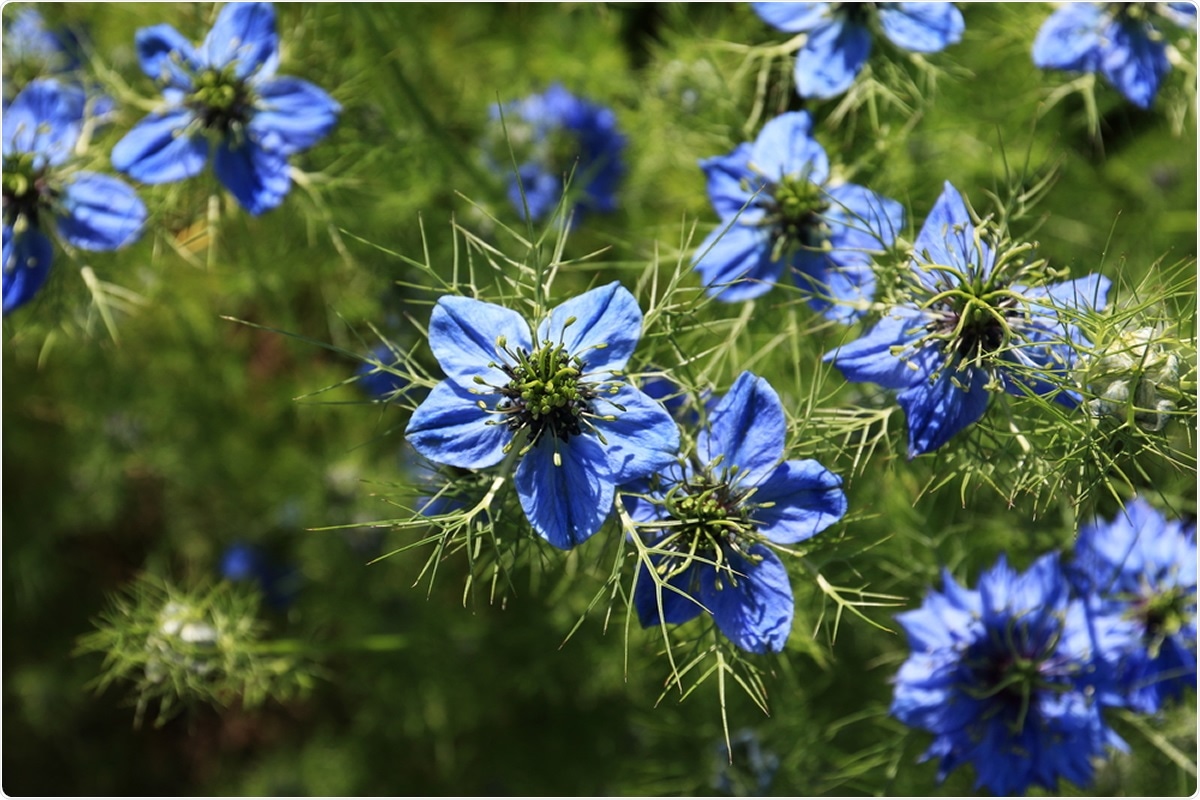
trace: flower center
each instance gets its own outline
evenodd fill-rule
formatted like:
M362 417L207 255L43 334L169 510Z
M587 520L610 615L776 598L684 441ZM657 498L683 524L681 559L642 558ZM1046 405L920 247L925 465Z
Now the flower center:
M1144 639L1150 659L1157 658L1164 640L1180 632L1189 619L1188 604L1189 595L1179 587L1171 588L1151 594L1132 605L1132 615L1145 627Z
M751 562L758 562L762 557L749 553L750 548L757 540L756 527L750 517L750 506L745 501L746 495L735 490L729 481L704 474L672 487L663 499L666 511L676 524L666 529L669 533L658 545L674 553L661 562L659 568L667 577L680 573L697 558L716 565L719 576L727 576L736 585L737 575L728 564L728 555L733 554Z
M565 441L582 433L585 417L593 414L593 402L599 395L597 384L582 380L584 365L580 357L567 353L563 345L545 341L531 352L521 348L515 352L508 350L502 340L500 346L509 357L509 363L497 365L509 378L508 384L494 388L502 397L495 409L504 415L505 424L514 432L528 430L530 445L535 444L545 430L558 440Z
M197 113L204 127L225 134L229 133L233 127L245 124L251 116L254 97L246 83L235 76L233 64L221 70L209 68L194 77L192 93L187 97L185 104Z
M771 228L773 260L779 261L799 250L821 250L825 248L830 235L830 229L822 215L831 207L829 202L823 198L821 188L803 175L789 175L782 178L778 183L768 184L757 202L766 212L760 224Z
M1028 631L1010 630L1004 633L993 631L988 638L969 645L963 662L968 672L967 685L963 687L966 694L978 699L990 701L983 717L998 715L1012 728L1014 734L1019 734L1023 729L1032 704L1034 694L1039 691L1056 690L1059 686L1047 671L1047 654L1042 652L1043 648L1033 647L1021 641L1028 638Z
M961 359L971 362L983 362L1003 348L1012 333L1012 322L1017 316L1016 300L1009 295L996 299L964 292L955 295L935 305L936 316L929 327L934 334L951 342L954 351Z
M3 215L4 225L15 227L19 218L24 218L31 227L39 227L39 211L50 206L59 195L59 191L51 186L45 167L35 167L35 153L18 153L3 157Z

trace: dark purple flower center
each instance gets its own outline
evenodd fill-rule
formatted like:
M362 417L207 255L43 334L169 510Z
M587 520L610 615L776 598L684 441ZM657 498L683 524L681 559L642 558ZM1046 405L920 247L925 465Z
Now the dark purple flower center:
M501 348L508 357L504 363L490 365L502 370L509 379L507 384L492 388L502 397L494 409L501 414L505 424L515 433L526 430L530 447L547 431L558 440L565 441L582 433L588 416L594 416L593 402L599 397L602 386L583 380L584 366L581 357L567 353L563 345L545 341L531 352L523 348L511 351L501 341Z
M184 103L196 113L204 128L217 131L224 135L248 122L253 114L254 95L244 80L237 78L232 65L222 70L211 68L204 70L193 78L193 90Z
M664 496L663 504L672 524L664 529L667 534L657 543L659 547L673 554L661 561L658 568L666 576L680 573L697 559L716 566L719 575L727 575L734 584L738 578L728 563L728 556L732 554L753 563L760 561L761 557L750 552L750 548L757 540L755 525L750 517L750 504L746 502L747 492L737 490L729 480L702 474L671 487Z
M984 298L973 297L968 294L959 294L933 305L934 318L928 327L930 332L952 343L953 352L962 359L969 361L985 361L1003 348L1009 338L1019 313L1016 299L1010 295L1006 295L995 301Z
M1194 601L1194 594L1185 592L1181 587L1171 587L1162 590L1149 592L1131 604L1130 611L1133 618L1142 626L1144 631L1143 640L1152 659L1157 657L1164 640L1178 634L1195 613L1188 608Z
M1011 624L1003 630L991 629L986 637L968 646L962 662L966 671L961 687L964 693L986 703L983 719L998 717L1017 734L1023 729L1033 704L1035 693L1046 691L1058 691L1071 688L1054 666L1053 652L1058 643L1058 632L1043 637L1025 625Z
M35 153L18 153L4 158L3 169L3 224L12 227L23 217L31 227L38 227L40 211L51 207L55 203L61 192L51 184L46 167L35 167Z

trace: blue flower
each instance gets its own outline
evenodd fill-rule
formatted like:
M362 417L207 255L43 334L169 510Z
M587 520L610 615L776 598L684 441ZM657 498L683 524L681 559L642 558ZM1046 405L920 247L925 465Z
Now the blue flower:
M1016 395L1048 395L1069 409L1079 405L1080 395L1065 386L1084 340L1076 322L1079 312L1103 309L1111 281L1098 275L1041 286L1023 286L1015 281L1036 274L1042 262L1025 263L1022 246L996 249L981 238L958 191L948 181L916 240L911 267L919 300L890 308L867 334L826 354L824 360L835 364L848 380L872 382L899 391L898 400L908 419L909 457L936 450L958 432L983 417L994 385Z
M3 39L3 99L6 107L16 94L34 79L54 77L64 82L80 83L83 78L81 68L82 45L73 32L49 29L42 16L35 8L26 6L18 10L11 22L5 27ZM102 123L114 111L114 100L109 96L98 92L89 102L88 113Z
M780 2L754 2L750 5L762 19L777 29L790 33L807 32L807 36L797 55L794 74L797 93L802 97L830 98L845 92L853 83L869 56L876 24L890 42L901 49L923 53L937 52L963 38L964 22L961 13L952 3L928 2L870 3Z
M1142 108L1151 107L1163 79L1171 70L1166 43L1160 28L1161 20L1168 20L1176 25L1195 27L1196 9L1192 3L1173 2L1169 3L1067 3L1054 12L1042 25L1035 39L1032 52L1033 63L1038 67L1084 72L1098 72L1131 102Z
M399 359L390 346L384 343L377 346L371 351L370 356L361 363L356 372L360 388L374 399L385 401L402 394L411 387L410 382L387 368L396 365Z
M1169 520L1143 500L1137 497L1109 523L1099 520L1082 527L1065 570L1077 592L1095 603L1105 613L1120 615L1132 623L1135 634L1120 646L1103 654L1117 665L1117 676L1131 708L1142 713L1155 713L1166 700L1179 697L1186 687L1195 687L1197 672L1197 633L1196 626L1197 554L1194 523Z
M611 109L577 97L556 82L544 92L517 101L494 105L491 110L492 126L487 157L492 168L509 176L508 198L519 216L537 221L544 219L559 205L568 177L573 187L583 187L569 198L577 216L582 211L612 212L617 206L616 192L624 171L622 158L626 144L625 137L618 131L615 115ZM514 155L518 166L514 176L510 166Z
M1038 559L1026 572L1017 574L1002 556L996 565L981 575L978 590L963 589L946 570L942 592L930 591L919 609L896 615L907 634L912 651L897 673L890 713L905 724L932 733L935 739L921 760L939 757L939 781L964 762L974 764L977 786L999 795L1022 793L1035 784L1054 792L1061 777L1087 787L1093 775L1093 760L1104 756L1107 746L1125 747L1101 716L1105 706L1119 704L1106 663L1096 654L1122 635L1120 622L1111 616L1089 616L1082 601L1072 598L1055 552Z
M746 300L768 292L788 267L798 286L811 296L810 304L829 318L848 323L864 313L875 291L870 255L891 246L904 220L900 204L855 184L830 182L827 154L811 134L811 116L804 111L784 114L767 122L754 143L742 143L727 155L699 162L707 177L708 195L722 221L697 249L694 264L710 296L729 302Z
M291 188L288 157L312 146L332 129L341 108L319 87L298 78L275 75L279 54L274 11L269 3L232 3L224 6L200 48L196 48L170 25L161 24L139 30L135 40L143 72L161 85L166 107L145 117L113 148L113 167L145 183L157 184L191 178L202 171L215 144L213 167L218 179L252 215L277 207Z
M72 170L68 163L82 131L86 98L82 89L51 79L36 79L17 95L3 115L3 311L5 315L30 300L47 280L53 251L48 233L55 232L63 241L85 250L100 251L113 250L132 242L140 233L146 217L145 206L131 187L114 177L93 172Z
M518 459L514 483L523 509L535 531L558 548L568 549L586 540L598 530L611 511L615 487L660 470L672 462L679 443L679 430L663 406L627 382L622 372L641 335L642 313L630 292L615 282L570 299L549 312L534 331L516 311L470 298L449 296L440 299L432 312L428 341L446 376L414 412L405 434L417 452L437 463L469 469L493 467L508 457Z
M770 788L780 764L780 758L773 752L763 749L756 733L751 729L743 729L735 734L728 745L722 738L716 749L716 773L711 785L720 794L732 796L764 796Z
M814 460L783 460L787 421L778 395L764 379L744 371L710 413L710 428L698 434L695 458L674 464L654 479L631 485L623 499L632 518L643 526L652 545L652 568L642 563L635 588L634 603L642 626L685 623L707 610L721 632L741 649L754 653L781 652L790 633L794 606L787 570L770 545L793 545L815 536L841 518L848 507L840 478Z
M223 552L220 563L220 573L222 577L233 582L253 582L257 587L268 606L279 611L284 610L291 605L298 590L299 574L293 569L285 567L274 561L259 547L243 542L235 542Z

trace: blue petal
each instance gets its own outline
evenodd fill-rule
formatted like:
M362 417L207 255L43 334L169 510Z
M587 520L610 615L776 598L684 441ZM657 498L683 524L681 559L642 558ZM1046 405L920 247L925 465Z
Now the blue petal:
M771 250L767 231L762 228L745 226L735 222L728 226L722 224L711 232L696 250L696 260L692 266L699 272L702 284L707 288L707 295L725 302L737 302L754 298L766 293L774 286L783 270L783 263L771 260Z
M599 434L603 436L613 481L619 485L660 472L676 461L680 440L678 427L671 415L660 403L631 385L623 384L615 396L604 397L594 402L594 412L601 415L614 414L616 419L612 421L592 420ZM610 403L623 407L623 411L608 407Z
M825 150L812 135L813 120L807 111L783 113L769 121L760 132L750 151L750 165L769 180L778 181L785 176L802 177L815 184L823 184L829 176L829 163Z
M111 176L90 172L78 172L66 185L62 201L64 212L57 217L59 234L73 245L88 250L103 251L116 249L130 243L139 236L147 214L145 206L135 191L123 181Z
M48 276L53 254L50 240L37 229L29 229L19 235L15 234L10 226L4 225L3 230L3 311L5 315L31 300L44 284Z
M254 115L247 126L261 147L287 155L309 148L328 134L337 121L341 108L325 91L307 81L290 77L280 77L260 82L256 88L258 96Z
M980 419L985 412L990 396L987 388L988 376L985 370L973 367L958 371L949 368L943 363L931 364L935 361L940 362L945 358L936 348L928 348L917 356L926 365L922 371L930 374L932 368L940 370L932 381L921 380L899 394L897 398L906 415L909 437L909 458L938 449L957 433Z
M529 163L521 166L509 184L507 193L510 203L523 220L527 217L534 221L539 221L547 217L558 205L562 199L563 187L563 179L561 175L549 172L542 164Z
M269 77L274 73L278 63L278 40L273 6L269 3L230 3L223 6L213 26L202 45L203 60L208 66L220 68L236 62L234 74L242 80L254 74L258 79Z
M231 147L230 141L219 142L214 159L214 172L220 181L249 213L257 215L274 208L282 203L291 187L288 161L285 155L266 150L249 140L245 140L236 148Z
M883 32L892 43L901 48L922 53L936 52L961 40L964 30L964 22L961 12L950 2L902 2L894 4L887 4L879 6L879 18Z
M826 529L845 515L848 505L841 478L816 461L810 460L788 460L777 467L772 475L760 483L750 502L756 504L774 504L754 509L753 518L759 527L759 532L775 543L787 545L804 541Z
M86 104L86 95L81 88L49 78L31 81L13 100L3 113L3 154L7 156L22 153L36 154L35 167L60 165L69 158L80 135Z
M567 353L578 356L583 360L585 371L592 373L623 369L636 346L641 335L642 313L634 296L617 281L607 285L596 288L568 300L551 310L549 317L541 322L538 328L538 341L562 342Z
M750 4L755 13L766 22L779 30L789 33L797 33L810 30L829 19L830 3L824 2L752 2Z
M705 610L696 598L701 581L712 582L715 572L711 565L694 561L686 569L668 579L667 586L661 586L656 582L644 563L639 566L639 573L634 593L634 605L642 627L647 628L662 624L683 624L697 617ZM651 559L656 566L665 560L660 556L651 555ZM662 612L660 616L660 596Z
M851 251L866 257L884 250L892 245L904 224L904 208L899 202L882 196L862 186L847 183L827 188L824 194L831 204L822 217L830 227L829 241L834 251ZM851 263L840 259L838 263Z
M500 424L496 414L478 407L480 397L449 379L438 384L414 411L406 428L405 437L419 453L434 462L469 469L479 469L493 466L501 461L505 454L502 448L512 440L511 433L504 424Z
M443 296L436 304L430 317L429 340L430 346L446 376L467 387L474 386L474 376L481 376L491 386L505 386L510 378L500 368L488 368L490 363L503 364L507 361L497 344L499 337L505 337L507 349L513 352L533 350L528 324L516 311L472 298L456 296Z
M875 275L868 258L862 263L835 263L832 253L823 258L820 283L814 283L812 278L797 275L796 282L798 286L807 287L814 293L809 299L809 305L827 319L846 325L852 324L863 317L870 309L875 289ZM843 260L851 260L842 255ZM856 255L854 260L860 260Z
M1053 313L1062 309L1069 312L1100 311L1106 306L1107 295L1111 287L1111 279L1098 274L1091 274L1082 278L1021 290L1021 294L1036 305L1045 306L1047 312ZM1036 301L1047 301L1043 304Z
M885 314L874 327L857 340L843 345L827 353L822 359L827 363L832 362L850 382L872 382L891 389L903 389L924 378L922 374L915 372L910 364L919 365L914 359L915 353L911 344L924 335L928 317L916 308L894 307Z
M975 241L975 227L961 195L953 185L946 181L942 193L924 223L914 246L913 272L924 286L936 290L957 285L960 279L937 267L950 267L961 273L970 273L985 277L990 270L990 251L985 250L982 257Z
M159 24L137 30L135 42L140 65L146 75L161 86L186 91L192 88L192 74L199 72L202 68L192 43L169 24Z
M1159 6L1159 13L1164 17L1180 27L1191 30L1195 28L1197 16L1197 8L1194 2L1168 2Z
M522 507L534 530L554 546L565 550L580 544L597 532L611 511L614 495L614 484L609 474L608 462L602 447L594 437L587 435L574 436L565 442L544 434L532 449L523 456L515 475L515 484ZM554 461L556 451L562 462L557 466Z
M696 448L697 457L702 464L708 464L719 457L723 457L718 470L739 469L739 484L746 487L758 485L773 472L782 459L786 435L786 418L778 395L766 380L744 371L735 381L728 392L712 410L709 419L710 427L698 434Z
M701 160L699 164L706 177L708 194L714 209L723 221L735 217L744 224L751 224L759 220L765 212L762 208L751 204L763 182L749 167L751 148L750 143L741 143L728 155Z
M208 157L209 143L200 130L197 120L189 109L180 107L152 113L135 125L113 148L110 161L115 169L145 183L155 184L183 180L202 172Z
M845 92L854 82L870 54L871 46L871 35L868 28L837 18L829 25L813 30L797 55L794 74L797 91L801 97L830 98Z
M700 600L711 611L719 629L739 648L752 653L781 652L790 633L794 611L793 595L787 570L777 556L763 545L756 545L750 550L751 554L762 559L756 564L735 554L727 556L729 564L736 574L732 576L720 570L720 589L715 580L704 580L700 586Z
M1101 34L1108 21L1108 17L1101 6L1093 3L1069 3L1059 8L1045 20L1038 32L1033 44L1032 55L1033 62L1037 67L1081 71L1095 71L1099 65L1102 42Z
M1106 32L1110 42L1103 49L1100 69L1103 75L1129 100L1141 108L1148 108L1152 105L1162 80L1171 68L1166 52L1166 46L1155 30L1153 39L1147 27L1130 23L1121 24L1113 23Z

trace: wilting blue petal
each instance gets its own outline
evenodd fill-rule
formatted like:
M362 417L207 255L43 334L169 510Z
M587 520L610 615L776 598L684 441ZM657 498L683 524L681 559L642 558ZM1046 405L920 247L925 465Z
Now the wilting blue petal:
M781 461L786 437L786 419L778 395L766 380L744 371L735 381L728 392L712 410L709 419L710 427L697 436L696 455L703 465L723 457L715 471L738 469L742 486L754 486L766 479Z
M822 359L827 363L834 363L849 382L872 382L891 389L905 388L924 377L910 366L915 355L913 343L926 333L927 317L925 313L910 307L893 307L870 330L857 340L842 345L826 354Z
M469 469L478 469L493 466L501 461L505 455L502 448L512 440L512 435L505 425L499 424L497 415L481 408L477 404L479 397L449 379L438 384L414 411L405 432L405 437L419 453L434 462Z
M644 563L640 565L638 577L633 599L640 623L645 628L660 625L663 621L667 624L681 624L689 621L700 615L704 610L697 598L701 581L710 582L714 579L715 571L712 565L694 561L690 565L669 579L666 586L661 586L656 582ZM651 560L656 566L667 560L660 556L652 555ZM668 559L673 567L679 563L677 559ZM660 596L662 612L660 616Z
M145 183L155 184L177 181L192 177L202 171L208 158L209 144L199 128L198 121L191 110L183 107L168 109L150 114L134 126L113 148L110 161L115 169Z
M753 517L761 534L777 544L789 545L804 541L826 529L845 515L848 505L841 478L814 460L788 460L777 467L773 473L759 484L749 502L762 506L754 510Z
M879 19L883 32L892 43L904 49L924 53L936 52L961 40L964 30L964 22L961 12L950 2L902 2L893 4L884 4L879 7Z
M942 193L924 223L914 246L915 257L913 267L914 275L928 288L937 289L960 284L961 278L938 267L948 267L958 274L975 274L985 278L991 271L992 252L985 246L982 255L975 239L975 228L962 196L954 186L946 180Z
M266 149L289 155L308 148L327 135L337 121L341 108L324 90L304 80L290 77L276 77L259 83L256 87L258 98L253 116L248 125L253 137Z
M212 28L206 37L201 50L205 64L219 69L236 62L234 73L241 80L253 75L260 79L273 75L278 63L278 41L273 5L265 3L228 3L222 7Z
M813 120L807 111L785 113L772 119L765 125L753 144L750 153L750 166L769 180L778 181L784 176L803 177L812 183L822 184L826 181L829 171L829 163L825 150L812 135Z
M491 386L506 386L510 379L499 367L489 367L490 363L503 364L507 361L497 343L502 336L509 350L515 353L521 350L529 351L533 349L528 325L518 312L498 305L467 297L445 296L438 300L431 314L429 333L430 347L447 377L467 387L474 387L474 377L481 376Z
M675 421L662 405L648 395L628 384L623 384L616 395L593 400L594 412L599 415L615 414L614 421L593 420L599 435L603 436L606 443L602 443L608 458L613 482L619 485L662 471L675 462L680 442L679 430ZM622 407L624 411L613 408L614 404Z
M116 249L137 239L146 218L146 208L137 193L123 181L112 176L91 172L79 172L72 176L66 186L61 200L63 211L57 218L59 234L71 244L87 250L104 251Z
M249 213L257 215L274 208L281 204L291 188L290 169L285 155L266 150L249 140L242 141L239 146L233 147L228 139L218 144L214 158L214 172L220 181Z
M542 321L538 329L538 340L564 344L565 352L582 358L586 373L623 369L637 344L641 334L642 313L634 296L617 281L567 300L552 310L548 318Z
M7 314L32 299L45 282L48 276L53 254L51 241L37 229L28 229L19 235L15 234L10 226L4 225L3 230L3 313Z
M709 569L700 585L699 599L711 611L719 629L739 648L754 653L781 652L790 633L794 611L794 599L787 570L777 556L763 545L755 545L749 552L762 560L756 563L737 555L726 556L736 575L731 576L726 570Z
M1140 25L1115 23L1107 29L1108 45L1103 48L1100 69L1103 75L1128 99L1139 107L1150 108L1163 78L1172 68L1166 54L1166 45L1157 33L1152 37L1150 28Z
M139 29L135 36L135 43L140 64L144 73L161 86L186 91L192 88L192 75L203 69L191 43L170 24L158 24Z
M853 84L871 52L871 34L868 28L842 19L836 19L826 26L813 30L797 55L794 71L797 92L801 97L830 98L845 92Z
M727 302L737 302L757 297L769 291L778 280L784 266L782 262L772 260L769 235L767 229L745 226L735 222L730 226L720 225L710 233L697 249L694 267L699 273L702 284L706 287L708 296Z
M741 143L729 154L701 160L699 164L707 179L707 191L714 209L723 221L736 217L742 224L752 224L763 217L765 210L751 202L757 195L757 191L763 182L750 168L749 163L752 146L748 143Z
M517 468L514 481L522 507L534 530L553 545L561 549L570 549L585 541L598 531L611 511L614 495L614 485L609 473L607 458L601 445L594 437L586 435L574 436L564 442L550 435L543 435L532 449L523 456ZM556 452L560 458L560 464L555 464Z
M44 78L32 81L17 95L3 113L3 154L7 156L19 153L36 153L35 168L60 165L68 159L81 133L86 99L84 91L79 87L52 79Z
M830 16L830 3L824 2L752 2L750 4L755 13L766 22L779 30L789 33L797 33L809 30L827 21Z
M1102 43L1102 33L1109 20L1101 5L1090 3L1067 3L1056 10L1041 26L1034 41L1032 52L1033 63L1038 67L1080 71L1093 71L1098 68Z
M946 358L937 348L931 347L917 354L917 360L925 364L921 371L931 375L933 369L939 370L934 379L919 381L898 394L897 400L905 412L908 428L909 458L938 449L957 433L980 419L986 410L990 395L987 389L988 375L985 370L975 367L967 367L961 371L948 368L942 361ZM930 364L935 362L936 366L931 369Z

